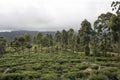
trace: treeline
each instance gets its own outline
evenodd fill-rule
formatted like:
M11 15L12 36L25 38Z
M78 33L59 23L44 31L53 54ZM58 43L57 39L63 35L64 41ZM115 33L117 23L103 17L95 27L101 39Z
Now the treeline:
M0 53L3 53L3 55L6 51L7 46L11 47L15 51L22 51L24 54L24 50L27 49L28 49L30 53L31 48L34 48L35 53L36 52L40 51L41 52L45 50L46 51L49 53L53 53L59 51L69 51L73 53L80 52L86 52L84 53L88 56L91 53L96 56L100 56L102 53L102 56L107 56L107 53L110 52L114 52L114 53L118 52L118 56L120 56L120 2L116 1L111 4L112 9L117 12L114 14L109 12L101 14L94 23L94 27L92 27L90 22L89 21L85 19L81 24L80 29L79 29L77 34L76 35L73 28L72 30L72 28L67 31L63 29L62 31L57 31L53 36L50 34L46 34L44 35L40 32L39 31L36 35L32 36L30 34L26 33L22 36L18 36L14 38L11 42L7 43L6 39L4 37L0 37Z

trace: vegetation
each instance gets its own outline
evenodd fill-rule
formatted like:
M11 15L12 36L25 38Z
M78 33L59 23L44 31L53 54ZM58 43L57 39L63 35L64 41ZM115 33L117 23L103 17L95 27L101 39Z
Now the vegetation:
M31 35L28 33L24 33L23 35L14 37L11 41L7 41L4 37L0 37L0 80L120 80L120 27L120 2L116 1L117 2L113 2L111 6L112 6L113 10L116 10L116 14L110 13L111 12L103 13L101 14L94 23L94 27L92 27L90 22L86 19L82 21L82 22L79 30L77 34L72 28L67 31L64 29L61 31L57 31L54 35L50 34L43 34L39 32L35 35Z

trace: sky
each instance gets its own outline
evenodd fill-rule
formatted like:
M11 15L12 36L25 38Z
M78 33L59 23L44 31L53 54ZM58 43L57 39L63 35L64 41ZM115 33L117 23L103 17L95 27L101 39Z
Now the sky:
M101 13L111 12L111 8L110 6L113 0L0 0L0 30L29 30L46 31L55 31L64 29L68 30L68 29L72 28L75 30L76 30L80 29L81 23L84 19L87 19L93 25L94 22Z

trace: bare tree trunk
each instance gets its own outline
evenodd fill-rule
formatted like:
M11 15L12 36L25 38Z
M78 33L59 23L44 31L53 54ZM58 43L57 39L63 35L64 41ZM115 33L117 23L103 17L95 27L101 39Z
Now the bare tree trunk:
M30 48L29 50L29 59L30 57Z
M105 50L104 54L105 58L107 55L107 41L106 37L107 37L105 33L105 48L104 52Z
M24 55L24 49L22 45L22 51Z
M95 38L96 36L94 34L94 53L93 51L94 55L93 53L94 57L95 57L97 53L96 52L96 42Z
M118 47L118 59L120 62L120 31L118 35L119 35Z

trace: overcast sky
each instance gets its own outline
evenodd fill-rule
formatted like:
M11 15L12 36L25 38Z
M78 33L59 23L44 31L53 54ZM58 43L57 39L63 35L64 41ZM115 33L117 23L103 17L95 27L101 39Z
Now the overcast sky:
M111 12L111 8L110 6L113 0L0 0L0 30L10 30L8 29L15 30L31 30L48 31L54 31L64 29L75 28L73 29L78 30L80 27L81 22L85 19L86 19L92 23L93 25L93 23L101 13Z

